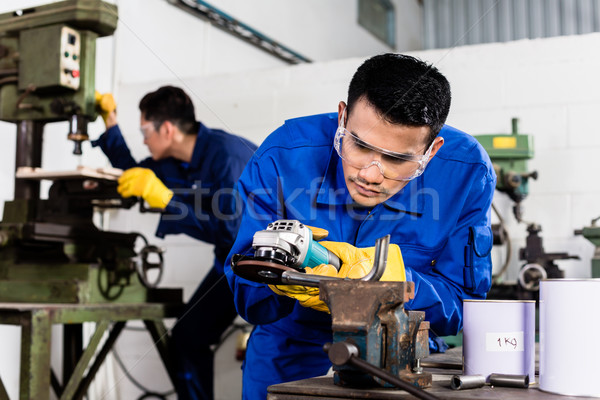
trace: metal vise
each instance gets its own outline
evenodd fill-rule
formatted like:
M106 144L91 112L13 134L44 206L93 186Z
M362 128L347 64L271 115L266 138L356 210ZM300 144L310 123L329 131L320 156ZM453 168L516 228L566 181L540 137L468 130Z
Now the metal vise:
M334 381L337 385L354 387L393 386L373 372L369 367L374 367L417 387L423 388L431 386L433 376L420 368L420 359L429 356L428 334L429 322L424 320L425 313L421 311L406 311L403 304L414 297L414 282L391 282L344 280L326 281L320 283L320 299L327 303L331 312L334 343L325 347L334 365ZM335 361L336 357L346 357L357 361L340 363Z

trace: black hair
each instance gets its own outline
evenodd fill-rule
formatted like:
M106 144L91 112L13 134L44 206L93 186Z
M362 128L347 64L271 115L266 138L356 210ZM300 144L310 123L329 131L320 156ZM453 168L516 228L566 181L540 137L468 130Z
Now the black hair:
M449 112L451 100L451 94L449 82L436 68L414 57L400 54L387 53L375 56L365 61L356 71L349 85L347 107L349 116L356 102L364 98L387 122L409 126L426 126L430 127L429 144L433 141L443 126Z
M194 106L190 98L182 89L172 86L163 86L156 90L145 95L140 101L139 108L145 119L154 123L156 129L158 130L165 121L169 121L175 125L185 134L197 134L199 126L195 118L195 113Z

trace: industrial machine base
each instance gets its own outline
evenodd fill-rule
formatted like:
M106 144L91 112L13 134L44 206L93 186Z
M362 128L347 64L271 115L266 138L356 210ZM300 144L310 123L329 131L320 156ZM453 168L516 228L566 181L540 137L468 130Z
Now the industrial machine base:
M143 320L153 339L162 360L172 381L172 371L168 350L168 334L162 319L175 317L180 309L181 304L149 303L121 304L53 304L0 303L0 324L20 325L22 329L21 340L20 399L28 399L45 400L50 398L50 388L53 388L59 399L82 399L99 368L128 320ZM52 324L64 324L65 329L84 322L97 322L96 329L87 346L80 354L71 371L65 371L63 385L60 384L50 365ZM9 399L4 386L0 378L0 400ZM98 350L102 337L108 331L109 335L102 347ZM83 376L93 358L94 360L85 376Z

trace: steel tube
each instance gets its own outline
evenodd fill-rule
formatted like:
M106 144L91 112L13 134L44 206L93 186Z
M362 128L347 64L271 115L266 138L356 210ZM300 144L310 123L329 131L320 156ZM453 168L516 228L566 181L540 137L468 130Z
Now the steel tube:
M491 374L489 377L489 382L491 386L511 387L518 388L529 388L529 375L518 375L496 374Z
M483 387L486 383L486 378L482 375L454 375L451 379L451 388L454 390L459 390L477 388Z
M390 239L390 234L376 240L374 262L373 266L367 275L360 279L363 281L378 281L385 271L387 263L387 258ZM281 276L282 284L295 285L300 285L312 287L319 287L319 283L322 281L331 280L338 280L342 278L308 274L294 271L284 271Z

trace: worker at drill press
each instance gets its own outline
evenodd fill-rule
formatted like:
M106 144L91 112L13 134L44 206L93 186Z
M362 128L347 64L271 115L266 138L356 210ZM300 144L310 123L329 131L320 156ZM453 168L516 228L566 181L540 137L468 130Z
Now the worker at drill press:
M338 256L343 263L338 272L321 264L307 273L357 278L369 272L363 267L352 267L356 264L373 264L373 252L364 249L373 246L377 238L391 234L386 280L407 280L415 283L415 298L407 303L407 309L424 311L435 335L454 335L462 328L462 299L483 299L490 287L492 234L490 224L490 208L496 180L492 165L485 151L470 135L444 124L450 109L451 95L449 82L435 67L410 56L397 54L383 54L368 59L357 69L349 85L347 101L339 101L337 112L288 120L270 135L255 153L240 178L238 189L245 206L240 230L226 263L226 275L233 291L237 309L241 316L256 326L249 339L243 371L243 399L265 399L268 385L327 374L331 365L322 345L332 340L331 319L326 306L318 299L318 289L311 287L260 284L236 276L229 267L233 254L251 254L253 235L277 219L296 219L304 224L328 230L327 242L321 243Z
M107 129L92 145L100 147L114 167L125 170L119 181L118 191L123 197L140 196L153 208L164 209L156 232L157 237L182 233L214 245L214 264L187 304L172 331L172 339L177 380L175 384L179 399L213 399L213 353L210 346L218 342L222 334L237 316L231 292L223 275L223 265L237 233L240 219L231 190L256 147L251 142L218 129L210 129L196 119L192 100L181 88L166 86L145 95L138 104L141 112L140 129L151 156L138 163L132 157L118 125L114 101L111 94L97 95L97 102Z

